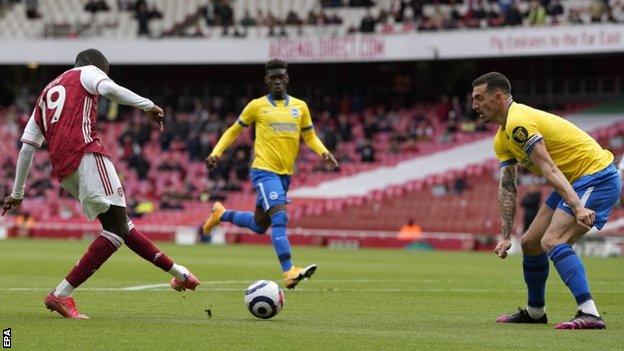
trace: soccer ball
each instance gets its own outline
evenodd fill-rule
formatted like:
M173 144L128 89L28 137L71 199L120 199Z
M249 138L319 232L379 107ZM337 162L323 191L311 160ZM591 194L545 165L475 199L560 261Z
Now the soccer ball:
M281 310L284 304L284 295L282 290L277 283L269 280L260 280L251 284L246 290L244 300L250 312L255 316L262 319L269 319L277 315Z

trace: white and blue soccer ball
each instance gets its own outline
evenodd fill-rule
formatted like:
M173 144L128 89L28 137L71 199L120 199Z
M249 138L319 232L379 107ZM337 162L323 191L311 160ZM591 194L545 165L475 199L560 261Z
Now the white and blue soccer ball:
M262 319L269 319L277 315L281 310L284 304L284 293L277 283L269 280L260 280L251 284L246 290L244 300L249 311L255 316Z

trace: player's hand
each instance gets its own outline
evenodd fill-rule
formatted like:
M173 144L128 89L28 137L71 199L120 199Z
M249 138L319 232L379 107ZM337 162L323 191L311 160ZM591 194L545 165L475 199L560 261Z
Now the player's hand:
M580 207L579 209L575 210L575 216L577 224L587 230L591 229L594 223L595 219L595 212L592 210L588 209L584 207Z
M211 170L215 169L217 165L220 158L219 156L214 155L210 155L205 159L205 163L208 169Z
M329 166L330 170L333 170L339 168L339 165L337 161L333 155L329 152L323 154L323 157Z
M22 203L22 199L16 199L10 196L8 196L4 199L3 203L3 207L2 216L4 216L7 211L13 208L18 206Z
M501 259L505 259L508 255L508 251L511 247L511 241L508 239L502 239L498 244L495 249L494 251Z
M160 128L161 132L164 131L163 120L164 122L164 112L162 108L157 105L153 104L155 105L149 110L147 112L148 121L151 123L153 122L157 122L160 124Z

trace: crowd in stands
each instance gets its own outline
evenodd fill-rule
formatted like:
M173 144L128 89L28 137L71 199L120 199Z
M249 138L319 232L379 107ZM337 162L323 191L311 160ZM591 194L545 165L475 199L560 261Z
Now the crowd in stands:
M117 111L117 107L102 99L100 105L100 126L103 143L113 155L124 185L128 201L136 200L128 205L138 215L158 209L180 209L184 201L224 200L231 191L249 190L248 174L252 156L253 131L248 131L227 151L218 167L208 175L202 161L211 151L222 132L236 120L236 116L250 97L242 96L229 100L237 103L225 104L225 96L215 96L206 101L185 97L179 98L174 107L166 108L167 122L163 133L147 124L143 114L135 110L121 113L110 122L111 110ZM442 97L436 105L407 106L393 109L383 105L371 105L352 96L344 96L339 99L326 98L324 102L312 107L315 129L325 144L336 156L342 165L375 165L390 164L416 155L432 145L450 144L462 135L476 138L488 135L478 132L487 130L482 123L475 120L458 97ZM7 151L0 159L0 193L8 194L13 181L19 136L31 113L25 108L31 104L17 100L15 105L1 110L2 122L0 129ZM56 180L50 179L50 167L44 152L37 155L28 183L27 197L52 197L56 196L67 197ZM328 172L321 160L303 145L297 166L300 172ZM68 212L66 207L57 210Z
M351 28L350 32L358 31L368 33L379 31L383 33L391 33L396 31L395 24L403 24L401 31L406 32L414 30L422 31L467 28L485 28L515 26L535 26L611 22L618 23L624 21L624 5L621 1L598 0L587 1L586 4L570 4L560 0L506 0L490 1L478 0L468 1L466 6L460 6L461 1L449 0L444 6L437 2L431 7L426 8L426 1L410 0L395 0L389 8L379 8L376 14L368 10L362 20L359 28Z
M311 9L304 18L293 10L289 11L285 18L277 18L269 9L265 12L259 9L253 17L247 9L238 25L244 28L251 26L266 26L270 28L269 35L287 36L284 26L314 25L319 26L343 24L343 18L336 12L329 14L325 11L347 6L354 7L364 7L369 8L361 19L359 26L349 26L347 33L374 33L379 32L386 33L467 28L480 28L514 26L532 26L612 22L617 23L624 22L624 2L617 0L589 0L586 5L578 4L570 6L561 0L479 0L457 1L393 0L389 6L377 5L372 0L321 0L320 10ZM228 0L212 0L206 11L206 18L209 25L222 25L227 36L229 26L234 28L234 36L244 36L245 31L239 30L233 20L233 11Z
M187 36L203 36L208 35L199 29L198 21L205 21L207 28L222 28L221 36L246 37L250 27L266 27L268 36L303 35L303 31L287 31L286 27L297 28L304 26L345 26L343 33L380 33L387 34L420 31L517 26L533 26L624 22L624 0L595 0L579 1L545 0L395 0L388 1L358 0L316 0L317 4L309 9L289 8L288 1L284 0L287 11L279 15L274 14L269 6L252 10L235 6L236 0L206 0L206 5L197 9L196 16L190 16L159 34L150 33L149 21L163 17L163 13L150 1L142 0L87 0L83 10L92 14L111 10L110 2L116 1L118 11L131 11L138 24L138 36L174 35ZM26 4L27 18L36 19L42 16L38 8L39 0L0 0L0 5L21 2ZM354 24L343 17L350 14L341 12L341 8L367 8L363 13L357 13L359 24ZM197 27L196 31L185 30Z

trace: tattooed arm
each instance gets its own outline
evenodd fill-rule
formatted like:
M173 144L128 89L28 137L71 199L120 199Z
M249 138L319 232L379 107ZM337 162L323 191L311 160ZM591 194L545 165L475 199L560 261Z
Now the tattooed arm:
M502 223L502 238L495 250L495 253L502 259L506 258L507 252L511 246L511 241L510 239L515 215L516 209L516 198L517 196L516 181L517 174L516 165L511 165L501 168L501 176L498 194L498 202Z
M578 195L568 180L558 167L554 163L547 150L544 141L537 142L530 155L531 160L541 171L545 179L564 200L567 205L571 208L574 214L577 224L587 230L591 228L595 220L595 212L585 207Z

